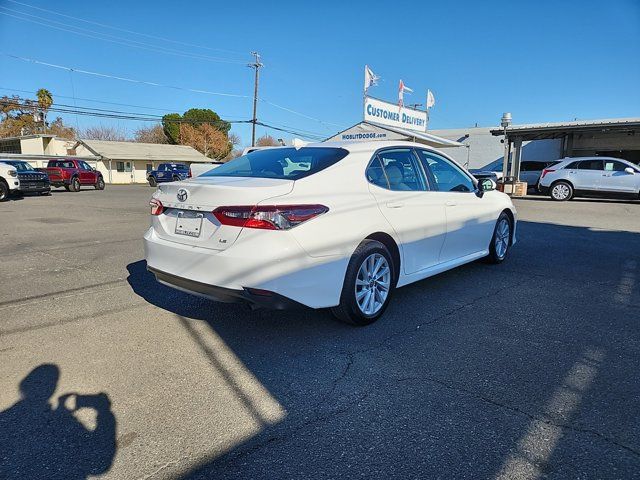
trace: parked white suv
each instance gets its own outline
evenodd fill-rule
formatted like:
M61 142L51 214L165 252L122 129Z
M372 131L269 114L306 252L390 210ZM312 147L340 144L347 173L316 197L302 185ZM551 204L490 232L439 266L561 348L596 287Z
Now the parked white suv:
M569 200L575 196L590 196L631 198L636 199L640 198L640 167L630 162L621 159L605 157L582 157L580 158L567 158L557 164L543 170L539 184L541 193L550 195L553 200L564 201Z
M338 318L359 325L369 324L382 316L394 289L484 257L495 263L503 261L515 241L516 213L509 196L494 190L490 181L477 181L452 159L426 146L407 142L367 142L359 143L319 143L298 148L283 147L258 150L235 159L194 179L160 185L151 200L152 225L143 237L148 268L160 282L186 292L223 302L245 301L253 305L280 309L297 304L317 309L331 307Z
M17 175L17 171L15 167L3 162L0 158L0 201L6 200L13 193L19 191L20 186L20 182Z

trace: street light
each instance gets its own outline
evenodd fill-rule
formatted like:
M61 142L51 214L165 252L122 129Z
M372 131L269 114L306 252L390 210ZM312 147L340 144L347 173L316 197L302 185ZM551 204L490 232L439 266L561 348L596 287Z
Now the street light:
M503 183L506 179L508 171L509 155L509 143L507 137L507 128L511 125L512 121L512 116L510 112L504 112L501 121L501 126L503 127L504 137L504 149L503 172Z

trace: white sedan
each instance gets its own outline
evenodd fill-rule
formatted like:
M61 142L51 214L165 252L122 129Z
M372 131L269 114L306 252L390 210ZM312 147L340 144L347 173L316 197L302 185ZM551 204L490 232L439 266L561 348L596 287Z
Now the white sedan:
M516 211L509 197L493 189L492 181L478 182L453 160L433 148L409 142L314 143L300 148L286 147L255 151L231 161L199 177L161 185L151 198L151 226L143 237L148 268L159 282L186 292L222 302L246 302L255 307L285 308L298 305L314 308L330 307L338 318L359 325L371 324L384 313L394 289L484 257L496 264L504 260L515 241Z

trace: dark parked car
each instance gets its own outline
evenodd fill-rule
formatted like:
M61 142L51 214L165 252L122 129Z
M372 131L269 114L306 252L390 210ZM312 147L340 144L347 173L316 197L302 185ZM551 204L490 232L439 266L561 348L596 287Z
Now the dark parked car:
M548 160L544 161L522 160L520 167L520 181L526 182L529 188L534 188L538 191L538 184L543 170L559 163L561 160ZM478 179L486 178L490 178L495 181L502 178L503 170L503 160L499 159L479 169L470 169L469 172Z
M147 179L151 187L155 187L158 183L178 181L183 180L191 176L189 167L185 164L181 163L161 163L156 170L150 171L147 175Z
M4 163L13 166L17 172L17 177L20 183L17 193L21 194L31 192L39 193L42 195L49 195L51 190L48 175L45 173L35 170L28 162L16 160L0 160Z

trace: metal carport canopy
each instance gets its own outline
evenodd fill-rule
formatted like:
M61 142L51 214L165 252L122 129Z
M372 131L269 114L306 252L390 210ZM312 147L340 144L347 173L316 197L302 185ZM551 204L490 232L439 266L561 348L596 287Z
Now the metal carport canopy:
M566 122L513 125L503 128L497 128L490 131L493 136L505 136L505 156L507 161L503 162L503 177L509 176L519 180L522 151L522 145L524 141L529 141L549 139L563 139L563 156L571 149L567 144L572 143L575 134L594 133L633 133L640 129L640 117L627 118L586 120ZM511 146L513 142L514 147L513 152Z
M525 141L544 139L553 139L562 138L570 133L603 132L630 132L640 129L640 118L636 117L632 118L606 119L596 120L580 121L549 123L513 125L506 128L507 136L513 138L517 137ZM495 136L501 136L505 134L504 129L499 128L491 130L491 134Z

